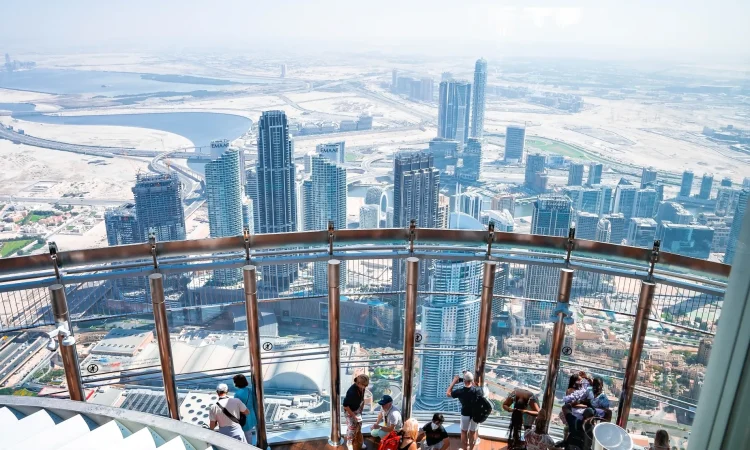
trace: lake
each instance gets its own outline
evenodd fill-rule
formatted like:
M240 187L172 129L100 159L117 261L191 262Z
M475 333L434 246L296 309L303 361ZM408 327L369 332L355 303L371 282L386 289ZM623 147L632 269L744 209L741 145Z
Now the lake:
M91 94L108 97L137 95L160 92L165 94L174 93L184 93L196 91L219 91L226 88L221 84L262 84L283 82L283 80L247 77L220 80L208 78L171 75L163 75L117 72L47 69L35 69L26 71L10 72L0 72L0 87L5 88L55 94Z

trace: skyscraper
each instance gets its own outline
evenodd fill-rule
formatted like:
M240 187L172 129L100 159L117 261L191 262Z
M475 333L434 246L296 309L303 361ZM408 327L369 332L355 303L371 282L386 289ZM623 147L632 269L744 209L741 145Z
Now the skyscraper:
M360 211L359 215L360 221L359 228L364 229L368 229L379 228L380 221L379 210L379 205L367 204L360 207Z
M430 277L429 292L448 292L461 294L441 295L429 295L421 307L423 346L452 348L475 345L478 331L480 299L476 294L481 290L482 264L478 261L437 260L434 265L434 276ZM421 378L417 400L422 409L449 410L457 408L459 403L445 398L445 393L452 376L474 366L476 356L470 352L458 352L447 350L443 352L437 351L424 352L421 361ZM483 229L478 222L473 224L461 219L462 229ZM456 228L459 224L455 214L451 214L451 228Z
M731 265L735 257L741 228L743 223L745 214L747 213L748 203L750 199L750 189L744 188L740 193L738 199L737 206L735 210L734 217L731 228L725 256L724 263Z
M132 190L134 196L138 228L138 242L147 242L150 233L154 233L158 242L186 239L185 217L182 199L182 185L176 173L166 174L139 174L135 185Z
M729 177L724 177L721 181L721 186L724 187L732 187L733 183L731 178Z
M282 111L264 111L258 122L258 157L256 168L258 178L257 185L257 194L258 200L255 205L258 212L258 233L271 233L292 232L297 230L297 198L295 186L296 173L286 114ZM293 264L287 265L270 265L261 267L263 288L273 291L285 291L297 277L297 266Z
M438 134L438 137L455 140L459 142L461 150L469 137L470 104L471 102L471 84L466 81L460 81L453 80L441 82L439 88Z
M546 156L539 154L529 154L527 157L524 180L524 184L527 188L534 189L535 181L535 175L538 173L543 173L545 168L546 160Z
M674 224L670 222L663 222L658 228L656 238L661 241L661 250L695 258L704 259L708 259L712 250L712 244L714 237L714 229L706 226L693 224Z
M421 87L421 100L425 102L432 102L434 97L434 80L428 77L424 77L420 79Z
M506 129L505 148L504 161L507 163L519 163L523 161L524 157L525 135L525 126L508 126Z
M443 194L439 194L438 207L438 219L437 228L447 229L449 225L450 209L450 198Z
M599 184L601 183L603 169L603 165L599 163L593 163L593 162L589 164L589 171L587 181L588 186Z
M580 186L583 184L584 164L580 163L571 163L569 167L568 179L567 186Z
M682 177L680 190L679 195L681 197L690 197L694 178L694 173L690 170L684 171Z
M398 72L397 68L392 70L392 75L391 92L396 92L397 90L398 76Z
M464 192L456 195L457 211L471 216L479 221L482 208L483 196L476 192Z
M317 144L315 154L320 155L336 163L341 164L345 164L345 144L345 141Z
M598 188L601 192L601 207L600 214L609 214L612 210L612 205L614 194L614 189L612 186L604 185L593 185L592 188Z
M698 198L705 200L709 200L710 199L713 182L713 174L705 173L702 178Z
M657 176L658 174L655 168L651 167L646 168L642 168L642 172L640 188L642 189L645 188L657 180Z
M301 230L305 231L312 231L316 230L313 220L314 216L313 213L315 208L312 190L312 180L308 178L302 181L299 191L301 198L300 202L302 206L300 209L304 212L300 220L302 224Z
M255 234L259 233L258 200L258 177L256 168L250 168L245 171L246 175L245 176L246 181L245 184L245 195L253 202L253 212L252 223L249 229Z
M605 218L601 218L597 224L596 233L594 239L599 242L610 242L611 236L611 224L609 220Z
M658 197L657 193L654 189L649 188L645 189L640 189L636 191L632 217L643 217L650 218L654 216L654 213L658 204Z
M492 198L491 203L491 210L508 210L513 217L515 213L515 198L510 194L504 193L506 194L501 193Z
M313 230L326 230L331 221L336 230L342 230L347 228L347 211L346 207L347 189L347 176L345 168L333 162L322 155L317 155L312 158L311 193L312 200L311 204L312 208L305 213L311 217L310 221ZM326 292L328 287L327 278L327 261L319 261L314 263L314 292L319 294ZM346 286L346 262L342 262L340 280L342 289Z
M634 217L630 219L627 240L629 246L652 248L656 237L656 230L657 226L655 220L648 218L640 218Z
M624 215L627 221L633 216L638 189L636 186L628 185L618 185L615 190L614 206L613 211L616 213L620 213Z
M469 138L465 149L462 154L463 165L458 171L458 177L462 182L473 183L479 181L482 171L482 144L480 140L475 138Z
M567 236L570 228L573 213L570 200L566 196L552 195L542 195L534 202L531 229L531 234L555 236ZM525 297L532 299L548 300L556 298L559 282L559 269L529 264L525 278ZM526 301L525 306L525 320L527 326L548 321L554 305L549 303Z
M137 222L135 206L133 203L127 203L120 206L106 210L104 219L108 244L110 246L124 245L144 242L141 237Z
M659 206L655 219L658 225L662 222L667 221L677 224L690 224L693 220L693 215L682 206L681 204L673 202L662 202Z
M411 220L415 218L418 228L434 228L437 220L437 212L440 177L439 170L434 167L432 155L422 152L404 152L396 155L394 162L394 222L393 226L397 228L408 227Z
M629 222L622 213L613 213L602 217L610 222L610 238L609 242L614 244L621 245L627 236Z
M210 238L237 236L243 235L243 216L242 211L243 191L240 162L240 154L238 150L229 148L229 142L225 140L211 142L212 160L205 165L205 189L208 213ZM214 271L214 283L221 285L226 285L238 282L241 278L241 273L239 269L224 269Z
M482 138L483 134L485 106L485 95L487 80L487 62L483 59L476 60L474 75L474 90L472 110L471 137Z
M575 227L576 229L576 238L591 240L596 240L597 228L599 222L599 216L596 214L585 212L579 212L576 217Z
M741 189L729 187L720 187L717 192L715 208L715 214L719 216L723 216L731 214L735 211Z

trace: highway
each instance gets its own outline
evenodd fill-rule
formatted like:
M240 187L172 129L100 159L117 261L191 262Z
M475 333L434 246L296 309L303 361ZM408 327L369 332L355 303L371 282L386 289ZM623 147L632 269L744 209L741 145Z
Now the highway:
M21 369L28 359L36 353L44 348L46 341L40 334L34 333L23 333L17 337L3 349L0 362L0 385L4 384L10 377Z
M0 195L0 201L5 202L37 203L52 204L57 203L61 205L84 206L116 206L128 202L133 202L132 198L126 199L91 199L75 197L62 197L58 198L50 197L20 197L16 196Z

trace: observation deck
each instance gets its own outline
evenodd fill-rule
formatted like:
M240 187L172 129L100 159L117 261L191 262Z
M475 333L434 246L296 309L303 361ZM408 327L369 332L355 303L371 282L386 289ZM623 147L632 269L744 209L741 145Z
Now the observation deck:
M659 247L639 248L575 239L573 229L569 238L484 231L410 228L406 229L334 230L150 243L79 250L58 249L51 244L49 254L0 259L0 346L0 384L10 392L22 390L41 397L60 397L169 417L201 427L209 422L203 412L217 382L229 383L236 373L247 373L257 392L259 447L326 438L338 444L343 434L340 396L358 373L369 374L371 381L364 412L365 433L376 418L378 397L389 392L405 415L426 423L436 411L445 413L449 433L457 432L457 403L444 395L451 378L463 369L472 371L495 405L494 413L481 428L480 437L505 440L509 415L499 406L513 389L529 389L553 419L549 425L551 435L563 434L557 416L569 375L581 371L603 379L616 424L648 439L658 428L666 428L677 442L687 444L726 293L730 266L661 251Z

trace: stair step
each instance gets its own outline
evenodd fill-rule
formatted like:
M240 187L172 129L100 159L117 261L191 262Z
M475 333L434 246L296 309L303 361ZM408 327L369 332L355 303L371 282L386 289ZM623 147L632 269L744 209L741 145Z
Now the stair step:
M56 415L44 410L40 410L21 419L14 423L0 423L0 436L3 436L2 445L9 447L30 437L39 434L49 433L58 423L63 421Z
M59 450L99 450L103 448L110 448L118 446L125 438L130 436L131 432L121 424L115 420L103 424L94 430L59 448Z
M162 437L148 427L145 427L126 438L115 446L110 448L109 450L153 450L167 442Z
M96 428L96 424L84 416L76 415L56 425L49 431L42 433L32 433L25 439L12 445L8 445L4 442L0 443L0 450L25 450L29 449L42 450L53 450L69 442L89 433Z
M167 442L163 445L159 447L159 450L197 450L182 437L178 436Z

